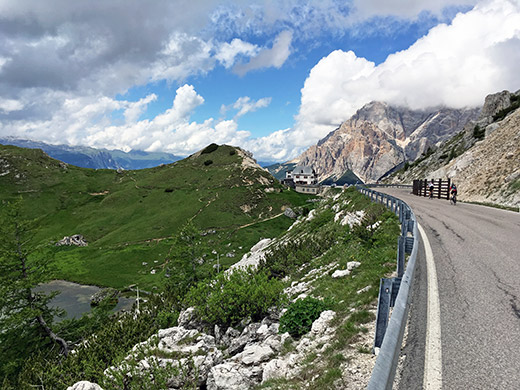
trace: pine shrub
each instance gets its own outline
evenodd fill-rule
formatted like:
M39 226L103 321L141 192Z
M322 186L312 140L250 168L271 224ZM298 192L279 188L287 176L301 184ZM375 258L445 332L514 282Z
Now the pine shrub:
M291 304L280 319L280 333L288 332L293 338L298 338L307 333L311 330L312 324L328 306L326 302L317 299L309 296L303 299L300 299Z
M201 154L208 154L213 152L217 150L218 149L218 145L214 143L213 143L209 145L201 151Z
M195 307L198 315L202 321L212 324L217 324L221 326L234 326L247 317L257 322L267 315L270 308L283 304L284 297L283 292L283 283L278 280L269 278L265 272L257 272L250 268L245 270L238 269L228 274L222 273L212 282L205 281L197 284L188 294L186 300L187 304Z

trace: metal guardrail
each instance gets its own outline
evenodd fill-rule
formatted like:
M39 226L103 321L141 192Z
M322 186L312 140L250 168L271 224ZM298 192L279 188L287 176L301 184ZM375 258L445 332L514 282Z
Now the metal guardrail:
M408 188L412 189L414 185L410 184L365 184L364 187L371 188L383 187L398 188Z
M383 204L398 216L401 224L401 235L398 240L397 265L397 277L389 279L381 278L376 325L375 349L380 342L380 349L367 389L371 390L392 389L401 348L404 332L407 320L411 295L410 292L415 270L415 266L419 242L419 238L416 218L412 210L404 201L389 195L375 191L365 187L357 186L358 191L367 196L374 202ZM410 254L405 271L404 266L406 252ZM390 307L394 307L393 311L388 322Z

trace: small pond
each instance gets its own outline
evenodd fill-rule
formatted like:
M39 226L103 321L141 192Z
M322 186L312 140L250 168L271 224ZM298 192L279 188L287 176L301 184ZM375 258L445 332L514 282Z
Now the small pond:
M90 298L93 294L101 290L98 286L84 285L61 280L56 280L38 286L35 290L49 293L53 291L61 292L49 302L50 306L54 307L58 307L65 310L66 314L64 318L68 319L79 318L84 314L91 311ZM136 298L131 298L120 296L114 311L130 310Z

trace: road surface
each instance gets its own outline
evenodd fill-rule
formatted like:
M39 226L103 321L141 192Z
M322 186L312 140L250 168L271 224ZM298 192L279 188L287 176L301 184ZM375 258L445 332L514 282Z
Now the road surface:
M402 375L400 389L520 389L520 213L462 203L452 206L447 200L433 199L411 195L408 190L382 189L382 191L404 200L413 210L430 244L437 278L440 313L436 315L440 330L439 351L430 351L435 339L426 343L428 284L425 246L421 245L418 256L416 275L413 288L408 337L404 351L406 358ZM440 382L423 383L428 376L428 366L425 373L425 350L431 352L440 359Z

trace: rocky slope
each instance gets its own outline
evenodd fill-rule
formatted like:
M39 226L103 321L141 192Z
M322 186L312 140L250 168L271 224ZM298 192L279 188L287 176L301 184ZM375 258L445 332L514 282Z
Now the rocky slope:
M395 236L398 232L397 221L379 210L376 217L374 208L364 209L367 201L354 191L345 191L341 193L332 193L307 214L300 215L284 235L274 240L262 240L231 269L228 274L245 267L265 268L276 251L299 240L304 248L309 245L306 241L335 230L334 238L340 233L354 235L358 232L363 236L368 232L372 237L378 255L370 255L354 237L326 248L325 252L302 263L294 274L286 274L284 294L288 300L288 308L271 308L268 315L254 322L246 318L234 327L204 323L199 316L197 307L186 308L179 316L177 326L161 330L157 334L134 347L122 361L105 371L102 386L85 382L78 382L68 390L120 388L119 383L126 377L129 381L144 375L151 378L164 376L167 389L245 390L256 388L275 389L284 384L315 389L362 389L366 387L376 357L369 352L374 338L375 300L380 275L389 273L394 267L387 259L395 249ZM307 297L331 302L332 306L322 309L309 328L301 337L282 331L283 315L296 302ZM383 236L386 244L381 248Z
M489 202L516 207L520 204L520 107L520 91L513 93L503 91L498 93L487 96L480 115L476 121L472 121L467 124L462 132L425 156L405 170L401 170L390 177L388 181L392 183L411 183L414 179L435 178L450 178L455 181L459 189L459 199L468 201Z
M438 144L459 132L468 121L477 117L479 109L464 109L458 110L445 108L425 111L415 111L400 107L393 107L383 102L371 102L363 107L354 115L337 129L306 151L296 159L290 162L313 166L322 181L330 177L337 179L350 171L365 182L373 182L377 180L389 171L406 161L413 161L431 147Z
M487 202L502 204L518 208L520 204L520 109L504 119L498 128L484 140L475 144L475 146L459 157L453 160L445 166L431 173L431 177L449 177L456 182L460 193L459 198L466 201Z

